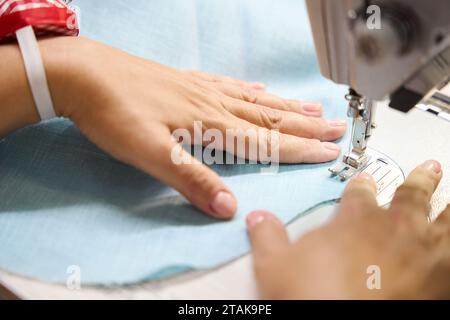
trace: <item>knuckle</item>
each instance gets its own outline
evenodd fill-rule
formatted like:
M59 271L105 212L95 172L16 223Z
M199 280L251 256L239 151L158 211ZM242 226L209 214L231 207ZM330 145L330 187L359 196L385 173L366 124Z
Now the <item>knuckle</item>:
M437 184L436 176L430 171L419 167L414 170L411 174L407 180L406 184L409 185L417 187L421 187L425 189L426 191L431 192L433 191Z
M215 76L210 76L212 77L208 80L211 81L211 82L216 84L224 82L224 80L220 78Z
M435 175L433 172L422 167L417 167L411 174L410 176L414 176L415 180L427 181L427 180L431 182L435 180Z
M258 100L258 93L254 90L250 88L242 88L241 93L241 99L244 101L254 104L256 104Z
M327 120L321 119L312 119L313 122L315 122L314 128L315 127L317 131L317 136L320 137L321 140L329 140L329 139L334 137L333 135L334 131L332 127L330 127L326 121Z
M299 103L297 101L291 100L284 100L284 104L285 103L287 107L287 111L291 111L298 112L299 108Z
M414 196L421 197L428 197L430 194L429 188L423 184L411 184L405 183L399 187L397 192L401 194Z
M271 94L266 94L266 99L267 101L266 105L269 105L274 107L277 109L284 111L291 111L296 110L296 108L291 106L291 104L287 101L277 96L269 95Z
M302 147L304 152L306 152L316 150L321 150L322 148L322 143L319 139L313 138L307 138L302 141Z
M317 149L321 149L322 147L322 143L319 139L311 138L312 139L308 139L304 140L303 145L304 143L304 148L308 150Z
M397 190L395 196L395 202L403 204L410 204L410 207L419 207L420 209L424 209L424 207L428 207L429 198L431 196L429 191L424 185L420 185L402 184Z
M311 139L314 138L321 141L327 140L327 138L329 130L327 125L326 124L325 120L308 117L304 117L304 122L303 137Z
M316 150L321 150L322 146L321 145L321 141L317 139L311 138L313 139L305 139L301 141L301 148L297 154L300 163L309 163L313 161L312 157L315 157Z
M276 130L280 129L282 120L282 116L281 115L278 111L266 108L264 108L260 113L260 119L262 124L267 128L271 130Z
M401 208L392 208L389 210L390 216L393 220L393 224L394 228L398 234L415 234L420 241L424 240L423 236L428 225L428 220L426 215L418 212L412 212L417 210L414 208L405 206Z

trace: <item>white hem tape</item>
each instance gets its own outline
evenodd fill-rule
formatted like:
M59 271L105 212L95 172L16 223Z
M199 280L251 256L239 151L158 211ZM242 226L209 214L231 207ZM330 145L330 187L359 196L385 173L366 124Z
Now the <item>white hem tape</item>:
M56 117L56 115L48 86L45 70L36 37L33 29L31 26L27 26L16 31L17 38L22 55L29 83L37 110L42 121L51 119Z

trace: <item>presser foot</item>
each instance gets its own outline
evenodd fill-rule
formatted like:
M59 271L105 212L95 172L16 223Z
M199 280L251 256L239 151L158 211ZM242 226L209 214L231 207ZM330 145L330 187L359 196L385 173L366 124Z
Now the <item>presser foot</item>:
M387 156L371 148L367 148L365 154L367 157L367 162L362 165L359 169L357 169L345 163L340 163L335 167L330 169L334 177L338 177L343 181L356 174L364 172L372 176L377 186L377 199L379 206L387 207L392 199L397 188L405 181L405 177L400 167L391 159Z
M338 176L342 182L346 181L355 175L361 172L366 168L369 163L371 156L367 154L357 154L352 152L346 155L345 154L343 161L334 167L330 168L329 169L333 176Z

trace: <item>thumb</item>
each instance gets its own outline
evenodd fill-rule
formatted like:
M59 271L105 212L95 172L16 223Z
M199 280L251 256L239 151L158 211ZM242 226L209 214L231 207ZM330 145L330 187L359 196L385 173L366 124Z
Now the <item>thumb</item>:
M193 157L190 153L183 149L181 145L173 141L170 148L170 152L168 160L162 163L163 169L159 170L158 177L160 179L176 189L181 193L194 205L207 214L219 219L229 219L233 217L237 208L237 202L233 194L216 173Z
M253 254L255 261L264 258L273 254L287 246L289 243L288 235L282 222L271 213L266 211L254 211L247 216L247 225L251 242L253 249Z
M235 198L216 173L203 165L182 148L175 140L167 126L160 123L149 121L143 121L139 117L139 121L134 121L132 125L127 125L122 122L118 125L114 123L100 123L101 129L96 128L90 139L103 149L123 162L128 163L145 172L174 188L182 194L194 205L207 214L220 219L229 219L235 214L237 203ZM102 130L107 132L109 139L102 137ZM127 120L135 118L126 115Z

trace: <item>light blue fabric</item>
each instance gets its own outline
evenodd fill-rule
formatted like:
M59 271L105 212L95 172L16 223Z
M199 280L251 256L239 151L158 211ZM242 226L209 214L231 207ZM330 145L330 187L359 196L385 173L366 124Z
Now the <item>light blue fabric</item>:
M76 265L81 268L82 284L121 284L162 277L187 269L213 267L246 253L249 249L244 220L245 214L254 209L263 208L276 212L284 222L288 222L308 208L339 196L343 188L342 184L329 178L327 168L332 164L282 166L278 175L260 175L258 165L214 166L237 196L239 203L238 215L232 222L218 222L203 215L184 202L176 192L150 177L109 157L87 141L68 120L57 120L44 124L24 129L8 137L0 143L0 268L26 276L56 282L66 282L68 266ZM180 68L194 69L267 83L273 92L287 97L323 101L328 118L345 118L344 88L336 86L321 78L317 66L304 4L298 0L271 1L267 0L164 0L102 1L76 0L72 3L81 7L81 24L84 35L119 47L131 53Z

